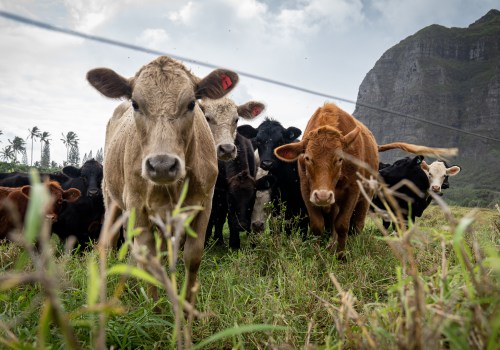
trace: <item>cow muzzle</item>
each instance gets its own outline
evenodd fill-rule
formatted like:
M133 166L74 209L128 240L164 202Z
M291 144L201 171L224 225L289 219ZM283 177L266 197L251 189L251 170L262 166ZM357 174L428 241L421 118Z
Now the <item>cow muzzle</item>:
M310 199L311 203L312 203L317 206L327 206L331 205L335 202L334 193L333 191L327 190L314 190L311 194Z
M259 233L264 231L264 222L260 221L253 221L251 225L251 230L254 232Z
M272 160L263 160L260 162L260 166L263 170L267 170L268 171L272 169L273 165L274 164Z
M182 160L178 157L165 154L161 155L158 155L147 158L144 162L143 169L143 173L145 177L156 183L161 184L169 184L174 182L181 178L184 174L184 168Z
M217 148L217 156L219 160L223 161L227 161L236 158L237 154L237 149L235 145L233 144L219 144Z
M441 189L441 187L439 186L434 186L436 185L432 186L431 185L431 190L436 193L439 193Z

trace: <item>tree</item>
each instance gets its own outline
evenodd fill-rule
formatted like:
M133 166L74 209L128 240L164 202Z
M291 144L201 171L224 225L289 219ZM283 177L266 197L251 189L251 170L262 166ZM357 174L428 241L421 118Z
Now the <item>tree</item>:
M75 166L78 166L80 161L80 157L78 145L77 143L76 145L72 146L70 151L69 153L68 164Z
M51 161L51 168L59 168L59 164L58 166L57 162L53 161Z
M65 136L62 132L63 139L62 137L61 140L65 146L67 150L67 160L65 161L69 162L70 152L71 148L78 145L78 138L77 134L72 131L69 131Z
M41 133L39 137L40 141L41 153L41 158L40 158L41 160L43 156L44 144L45 143L50 141L49 136L50 138L50 133L46 131L45 131Z
M21 137L15 136L13 140L11 142L10 138L8 141L12 147L12 149L14 153L14 162L17 162L17 153L20 152L21 152L21 154L26 150L25 146L26 144L24 140Z
M28 165L28 158L27 153L25 148L22 152L22 164Z
M103 162L103 150L101 147L96 153L96 155L95 160L100 163L102 164Z
M42 154L41 159L41 166L47 168L50 166L50 144L49 140L47 140L44 145Z
M8 145L10 146L5 146L1 152L0 150L0 155L4 161L11 162L15 159L14 149L13 151L12 146Z
M41 134L40 129L36 126L35 126L30 130L29 128L29 134L27 138L31 138L31 157L30 166L32 166L33 162L33 143L35 138L39 138Z

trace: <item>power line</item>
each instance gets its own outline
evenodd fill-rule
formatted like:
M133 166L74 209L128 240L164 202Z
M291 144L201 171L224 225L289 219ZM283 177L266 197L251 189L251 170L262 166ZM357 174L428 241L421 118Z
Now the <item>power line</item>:
M47 23L31 19L12 13L0 10L0 16L12 20L44 29L103 43L145 53L157 55L165 55L177 60L214 69L219 68L220 66L210 63L192 59L185 57L160 51L126 43L115 40L93 35L83 33L65 28L57 27ZM244 72L237 70L232 70L240 75L257 80L318 96L336 100L352 104L385 113L391 114L454 131L496 142L500 142L500 139L495 138L479 134L436 122L379 107L373 105L367 104L309 89L253 74Z

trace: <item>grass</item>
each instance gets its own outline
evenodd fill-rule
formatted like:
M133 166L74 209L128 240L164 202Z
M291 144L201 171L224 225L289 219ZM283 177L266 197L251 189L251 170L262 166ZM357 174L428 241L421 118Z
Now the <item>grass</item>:
M205 315L179 329L171 298L164 290L156 303L148 296L149 285L140 278L130 278L120 274L107 275L104 299L99 297L99 252L96 248L78 255L66 253L55 237L50 242L55 249L43 269L46 278L30 283L12 283L12 278L40 270L37 258L15 243L0 244L0 344L5 349L63 349L72 347L50 303L60 303L60 315L64 316L75 341L74 348L94 349L105 343L103 348L126 349L155 349L178 348L178 333L189 330L194 345L206 349L394 349L398 348L467 349L498 349L500 324L500 211L482 208L470 216L471 208L452 207L448 217L439 206L431 206L413 228L385 237L380 230L377 218L368 219L364 232L348 238L346 262L338 261L326 247L327 239L312 237L304 241L297 232L288 235L274 229L282 226L272 218L269 223L273 229L250 239L242 234L242 249L237 252L211 245L206 249L200 270L200 286L195 307ZM112 266L131 262L130 252L122 261L115 251L107 255L106 265L109 272ZM181 261L175 268L178 282L183 281L184 270ZM47 280L56 282L53 297L47 294ZM102 324L106 335L105 342L99 343Z

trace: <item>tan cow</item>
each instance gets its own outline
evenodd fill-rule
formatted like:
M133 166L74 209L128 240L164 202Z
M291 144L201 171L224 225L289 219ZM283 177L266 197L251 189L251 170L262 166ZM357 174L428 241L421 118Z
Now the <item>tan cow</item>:
M358 172L365 177L369 177L369 171L347 160L343 160L343 154L353 157L365 163L375 171L378 171L378 151L375 139L366 126L335 105L327 102L323 107L318 108L310 119L304 132L303 138L300 142L284 145L275 149L275 155L285 161L293 161L298 160L298 169L300 178L301 192L308 211L311 229L314 234L319 235L326 229L337 233L338 246L337 250L339 258L343 258L343 253L347 236L350 229L360 233L363 229L366 215L369 208L369 203L361 194L356 181Z
M251 120L260 115L265 108L264 104L254 101L250 101L244 104L238 106L230 99L226 97L217 100L203 99L200 104L211 129L215 141L218 159L224 161L230 160L236 158L237 149L235 143L238 122L240 117L247 120Z
M121 210L136 209L136 226L144 229L134 241L134 245L145 245L151 254L155 254L155 246L150 215L159 214L163 216L176 205L185 179L189 179L189 187L185 205L200 205L205 209L196 216L191 225L198 237L185 237L184 256L187 280L187 301L192 299L192 288L195 284L203 252L205 232L210 213L214 186L217 175L217 159L214 140L206 119L196 100L202 98L218 99L230 92L239 80L237 74L227 70L217 69L202 79L195 76L180 63L168 57L162 56L145 65L131 79L122 77L110 69L100 68L89 71L87 77L89 83L106 97L128 99L117 107L107 125L104 155L104 169L103 192L107 209L115 201Z

